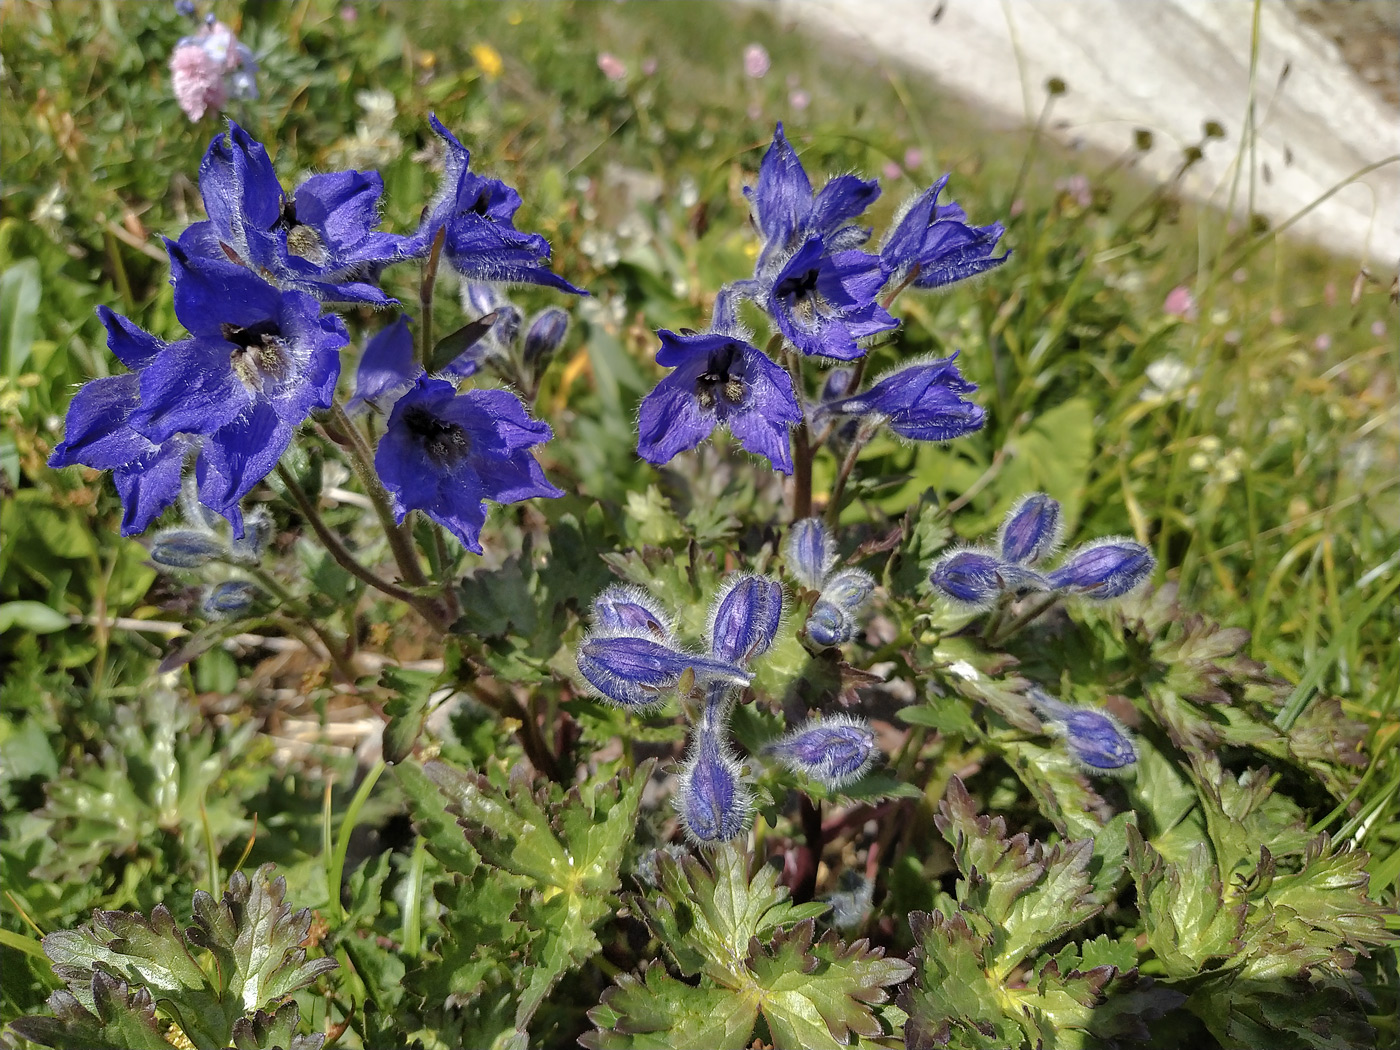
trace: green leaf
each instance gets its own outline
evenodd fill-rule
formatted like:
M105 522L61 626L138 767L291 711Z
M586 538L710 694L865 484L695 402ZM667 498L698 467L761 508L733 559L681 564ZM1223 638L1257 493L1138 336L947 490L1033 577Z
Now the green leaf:
M91 982L84 997L89 1007L69 990L54 991L47 1000L54 1017L24 1017L11 1022L11 1030L32 1041L57 1050L171 1050L155 1014L155 1006L150 993L144 988L131 989L127 983L98 970L91 975Z
M993 1049L1022 1045L1021 1028L1005 1016L995 987L988 979L984 965L985 939L976 933L962 914L945 917L942 912L912 912L909 919L916 943L914 959L918 981L900 995L899 1005L908 1015L904 1031L907 1050L933 1050L955 1039L958 1046Z
M67 616L45 604L37 601L24 600L0 603L0 634L16 627L38 634L51 633L65 629L71 625Z
M424 364L425 371L429 373L440 372L467 350L476 344L490 331L498 316L496 312L491 312L465 325L445 336L436 343Z
M658 962L645 967L642 979L623 972L603 995L601 1003L587 1014L597 1028L581 1037L580 1043L591 1050L742 1050L749 1045L758 1012L757 1002L734 995L730 989L715 987L695 987L674 979Z
M0 372L12 380L23 371L28 361L35 338L41 294L40 264L38 259L28 258L17 261L0 273L0 339Z
M1137 885L1138 907L1146 929L1148 944L1169 976L1188 977L1213 968L1239 952L1247 902L1226 903L1219 871L1211 859L1208 844L1200 843L1190 850L1180 864L1168 862L1131 825L1128 829L1128 864Z

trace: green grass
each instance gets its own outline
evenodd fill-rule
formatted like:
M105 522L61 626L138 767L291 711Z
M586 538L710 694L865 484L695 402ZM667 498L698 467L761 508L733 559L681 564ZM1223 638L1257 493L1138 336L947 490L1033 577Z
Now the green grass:
M714 290L750 267L755 245L741 191L780 119L813 171L879 170L919 149L922 163L890 180L871 220L882 228L901 198L952 170L952 191L975 222L1006 221L1013 261L974 287L903 303L906 329L875 353L874 371L912 353L958 351L992 417L985 433L956 447L912 448L877 439L861 466L889 484L864 490L851 518L894 521L926 489L949 501L974 490L953 526L970 540L988 535L1016 496L1040 486L1065 501L1074 539L1124 533L1151 545L1188 609L1251 632L1248 653L1293 687L1292 714L1322 693L1368 725L1369 764L1351 802L1317 823L1371 851L1372 895L1393 905L1400 882L1400 710L1400 433L1394 351L1399 322L1386 275L1364 276L1354 262L1197 208L1133 176L1131 140L1118 158L1068 152L1022 131L997 127L907 73L784 32L759 11L708 4L359 4L348 21L335 3L218 7L262 56L261 99L229 113L272 146L283 177L338 165L363 115L356 92L390 91L403 148L384 160L387 228L409 229L434 178L415 152L428 144L427 114L434 110L473 151L474 165L516 184L525 199L521 227L541 230L555 246L555 269L594 293L540 401L558 436L546 465L584 495L623 505L658 479L632 452L635 402L655 381L653 328L703 325ZM217 123L187 124L168 94L166 56L185 26L167 4L16 3L0 25L4 61L0 209L0 466L4 473L0 601L36 601L76 617L180 620L181 597L146 568L142 546L116 537L117 505L109 483L89 473L45 468L74 385L110 370L94 308L105 303L167 336L176 330L159 240L199 216L195 171ZM0 670L27 688L22 717L0 716L5 760L45 738L3 788L7 811L36 812L58 770L99 751L113 710L133 700L161 651L146 635L101 627L5 635ZM114 864L91 886L56 890L47 919L62 922L93 906L160 898ZM286 834L314 843L320 833L320 787L257 783L246 790L304 809ZM215 651L181 681L190 694L232 692L250 665ZM768 47L774 68L762 82L744 78L740 50L750 40ZM41 977L5 985L5 1018L38 1001ZM4 905L6 959L31 950L27 927ZM1161 304L1178 284L1195 293L1194 319L1166 317ZM609 84L596 66L599 51L611 51L629 67L627 81ZM501 55L503 72L491 77L469 49L485 43ZM1093 198L1085 207L1063 186L1084 175ZM1182 378L1179 388L1152 394L1167 364ZM343 865L353 819L341 825L334 866ZM54 191L67 215L36 221ZM818 496L835 474L830 462L817 464ZM811 95L803 111L790 104L793 89ZM665 77L639 72L652 59Z

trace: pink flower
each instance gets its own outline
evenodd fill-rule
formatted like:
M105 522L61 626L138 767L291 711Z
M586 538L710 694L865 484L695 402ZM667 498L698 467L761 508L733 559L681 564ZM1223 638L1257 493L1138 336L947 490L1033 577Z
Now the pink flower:
M1371 333L1377 338L1385 337L1387 330L1387 326L1385 321L1381 320L1377 320L1372 323L1370 329Z
M1330 350L1332 343L1332 337L1328 333L1324 333L1317 336L1313 345L1315 350L1320 353Z
M1196 306L1194 298L1189 289L1183 285L1178 285L1169 292L1163 303L1163 311L1166 315L1178 317L1188 320L1193 320L1196 316Z
M747 76L756 79L761 79L768 73L771 67L770 55L761 44L751 43L744 48L743 57L744 70Z
M799 88L790 92L789 99L789 103L792 108L797 111L805 111L811 103L811 97L809 93Z
M916 170L923 166L923 154L921 150L915 147L911 147L906 150L903 161L903 167L907 170Z
M205 50L197 44L186 44L176 48L171 57L172 89L179 106L191 121L199 121L210 109L219 110L226 98L222 71Z
M617 82L623 80L627 74L626 66L622 61L610 52L599 52L597 59L598 67L609 81Z
M900 165L891 160L885 162L882 169L882 173L887 180L894 180L903 175L903 171Z
M1092 191L1088 178L1081 173L1077 173L1055 182L1055 188L1066 196L1081 208L1087 208L1092 204L1093 198Z
M643 75L649 77L655 74L658 68L658 62L656 58L652 57L646 57L641 64L641 71Z

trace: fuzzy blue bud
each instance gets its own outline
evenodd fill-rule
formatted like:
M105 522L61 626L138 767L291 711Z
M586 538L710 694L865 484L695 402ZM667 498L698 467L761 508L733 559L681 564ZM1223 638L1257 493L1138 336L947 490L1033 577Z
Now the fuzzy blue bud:
M1004 562L992 552L976 549L966 549L956 551L937 560L931 569L930 581L935 588L958 604L975 608L988 608L1003 592L1018 593L1029 590L1043 590L1046 586L1045 579L1033 570Z
M569 322L569 314L558 307L550 307L535 316L525 334L522 354L524 364L531 368L543 367L564 341Z
M877 752L874 733L864 721L839 715L815 719L802 728L765 748L766 752L776 757L794 771L800 772L830 788L835 788L858 778L868 769Z
M736 838L748 828L752 810L752 795L741 780L741 769L738 761L725 752L718 729L703 727L696 734L693 750L679 777L674 804L687 835L700 845L713 845Z
M1137 761L1137 753L1128 731L1112 716L1100 710L1074 706L1055 699L1039 690L1032 690L1030 697L1037 713L1047 720L1049 731L1063 739L1071 755L1090 773L1112 773L1126 769Z
M846 569L832 576L822 589L821 598L837 606L850 616L855 616L868 602L876 585L874 579L869 573L859 569Z
M221 539L215 535L202 530L185 528L171 528L157 533L150 550L150 560L168 568L189 569L197 568L226 556L228 551Z
M264 508L258 507L245 516L243 537L234 538L230 545L231 552L236 558L248 562L255 562L259 560L271 540L274 530L274 521Z
M669 617L656 599L639 587L616 584L607 588L595 598L592 607L592 620L595 628L602 632L619 636L650 637L667 643L673 639L673 626Z
M945 359L933 358L907 365L882 377L864 393L829 402L821 406L821 412L877 417L899 436L918 441L946 441L975 432L985 424L985 410L963 396L978 388L962 376L955 363L955 355Z
M741 665L769 650L780 624L783 610L783 591L779 582L763 576L742 574L729 577L717 594L706 631L711 640L711 653L716 659Z
M1049 574L1049 585L1055 589L1068 591L1101 601L1120 597L1128 593L1148 579L1155 568L1155 559L1146 547L1134 541L1117 538L1108 538L1079 548L1071 553L1063 565Z
M237 616L247 613L260 593L253 585L242 581L227 581L215 585L207 593L202 603L202 610L207 617L217 619Z
M687 670L692 670L697 678L718 680L746 686L753 676L732 664L693 655L648 638L602 635L589 637L579 649L577 663L581 675L602 696L625 706L644 707L658 702L665 691L674 688Z
M794 522L790 528L783 549L784 560L789 570L804 587L813 590L820 590L836 559L835 549L824 524L818 518L806 518Z
M844 397L850 392L851 381L854 376L854 369L847 367L837 367L830 370L825 378L819 400L824 403Z
M852 618L834 603L825 599L819 599L813 606L805 626L805 631L809 639L819 645L828 647L843 644L853 637L855 630L855 624Z
M1032 493L1019 499L1008 513L999 532L999 545L1002 558L1008 562L1033 566L1054 552L1060 541L1062 526L1061 505L1045 493Z

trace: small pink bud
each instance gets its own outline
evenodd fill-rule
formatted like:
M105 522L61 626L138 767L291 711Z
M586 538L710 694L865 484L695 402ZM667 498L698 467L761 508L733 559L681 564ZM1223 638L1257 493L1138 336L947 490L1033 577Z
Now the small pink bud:
M627 74L626 66L622 61L610 52L600 52L597 58L598 67L609 81L617 82L623 80Z
M1194 298L1189 289L1183 285L1178 285L1169 292L1163 303L1163 312L1169 316L1175 316L1190 320L1196 318L1196 306Z
M204 49L196 44L187 44L176 48L171 57L172 90L181 109L191 121L198 121L210 110L218 110L226 99L221 71Z
M770 55L761 44L751 43L745 47L743 54L743 62L746 75L755 79L761 79L768 73L771 67Z

